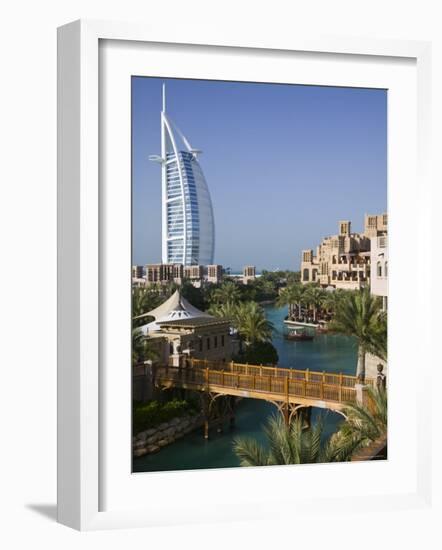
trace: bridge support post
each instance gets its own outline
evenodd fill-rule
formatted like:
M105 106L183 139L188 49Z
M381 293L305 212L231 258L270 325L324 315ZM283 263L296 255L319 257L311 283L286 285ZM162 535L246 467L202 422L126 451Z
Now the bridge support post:
M310 428L311 426L311 421L312 407L305 407L299 411L301 412L301 413L303 417L303 421L306 428Z
M232 396L230 398L230 420L229 418L230 429L233 429L235 426L235 398L236 397Z
M356 397L356 402L360 405L364 405L366 400L365 395L367 390L367 386L365 384L357 383L356 383L354 387L355 387Z
M201 409L203 414L204 420L204 438L207 439L209 438L209 427L210 405L210 395L205 392L201 392L200 395Z
M287 427L290 423L290 411L289 390L289 380L288 375L287 375L284 382L284 388L286 399L286 401L283 407L283 412L284 420Z

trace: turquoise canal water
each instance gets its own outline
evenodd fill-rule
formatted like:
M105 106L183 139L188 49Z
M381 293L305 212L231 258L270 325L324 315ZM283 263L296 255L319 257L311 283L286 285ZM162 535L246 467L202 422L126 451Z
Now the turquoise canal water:
M163 471L189 469L232 467L239 466L239 462L232 450L232 441L237 436L249 436L264 442L262 427L268 417L276 411L275 406L264 401L249 399L243 399L237 406L235 426L232 430L226 427L223 433L219 434L214 430L211 431L209 440L205 440L199 431L190 434L169 446L162 449L159 453L135 459L133 465L133 472ZM317 335L312 341L296 342L283 339L283 321L288 308L276 308L272 306L265 306L267 318L274 324L273 343L279 353L279 367L335 372L341 372L345 374L355 374L357 358L357 350L353 338L341 335ZM312 409L312 422L320 415L325 416L325 435L332 434L342 420L341 416L330 411Z

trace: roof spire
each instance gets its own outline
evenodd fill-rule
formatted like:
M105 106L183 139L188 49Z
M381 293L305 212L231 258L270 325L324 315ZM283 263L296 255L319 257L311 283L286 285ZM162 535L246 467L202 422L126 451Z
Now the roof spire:
M164 114L166 110L166 86L164 82L162 85L162 110Z

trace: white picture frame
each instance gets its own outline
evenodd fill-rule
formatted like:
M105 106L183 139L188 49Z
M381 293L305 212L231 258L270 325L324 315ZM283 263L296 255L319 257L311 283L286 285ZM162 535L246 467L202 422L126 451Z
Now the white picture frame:
M204 35L188 37L185 30L168 37L165 31L132 24L91 21L78 21L59 28L58 40L58 183L59 187L58 250L58 521L81 530L166 524L261 517L265 491L260 500L251 496L248 509L240 502L228 511L208 510L203 501L189 506L190 513L166 512L166 502L156 508L131 506L125 502L104 510L101 486L106 475L103 471L103 454L109 448L103 442L102 415L106 413L106 396L100 383L102 368L100 353L101 321L100 308L107 295L101 286L102 249L100 213L103 208L99 169L100 147L99 132L100 96L100 41L124 41L128 44L142 43L175 45L178 51L194 45L229 49L230 54L243 53L249 49L281 55L285 52L307 52L318 55L365 56L383 59L406 58L416 63L418 123L416 133L420 208L417 214L420 234L428 230L431 188L428 166L430 104L428 100L430 73L430 47L429 43L342 37L281 37L279 41L269 45L262 36L252 40L226 34L223 40L208 40ZM428 362L413 388L418 405L425 399L427 408L416 406L416 487L411 491L376 494L340 496L340 505L357 502L361 508L382 510L395 508L427 506L431 498L430 434L424 411L429 409L428 395L424 395L424 384L429 384L430 367ZM241 477L265 480L264 487L283 482L287 469L241 471ZM316 487L313 499L302 498L303 512L329 507L331 497ZM430 285L425 284L426 274L419 272L423 282L416 299L425 312L430 312ZM239 481L237 470L217 473L229 480ZM299 507L301 503L285 493L280 501ZM187 473L192 483L200 483L195 474L209 478L207 472Z

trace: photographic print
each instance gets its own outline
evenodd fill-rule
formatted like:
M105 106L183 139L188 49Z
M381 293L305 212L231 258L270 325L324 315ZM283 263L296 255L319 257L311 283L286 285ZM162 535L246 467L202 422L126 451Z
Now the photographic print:
M144 472L377 460L387 459L387 387L388 243L387 186L387 90L324 86L160 78L132 76L132 104L132 365L132 442L133 472Z

